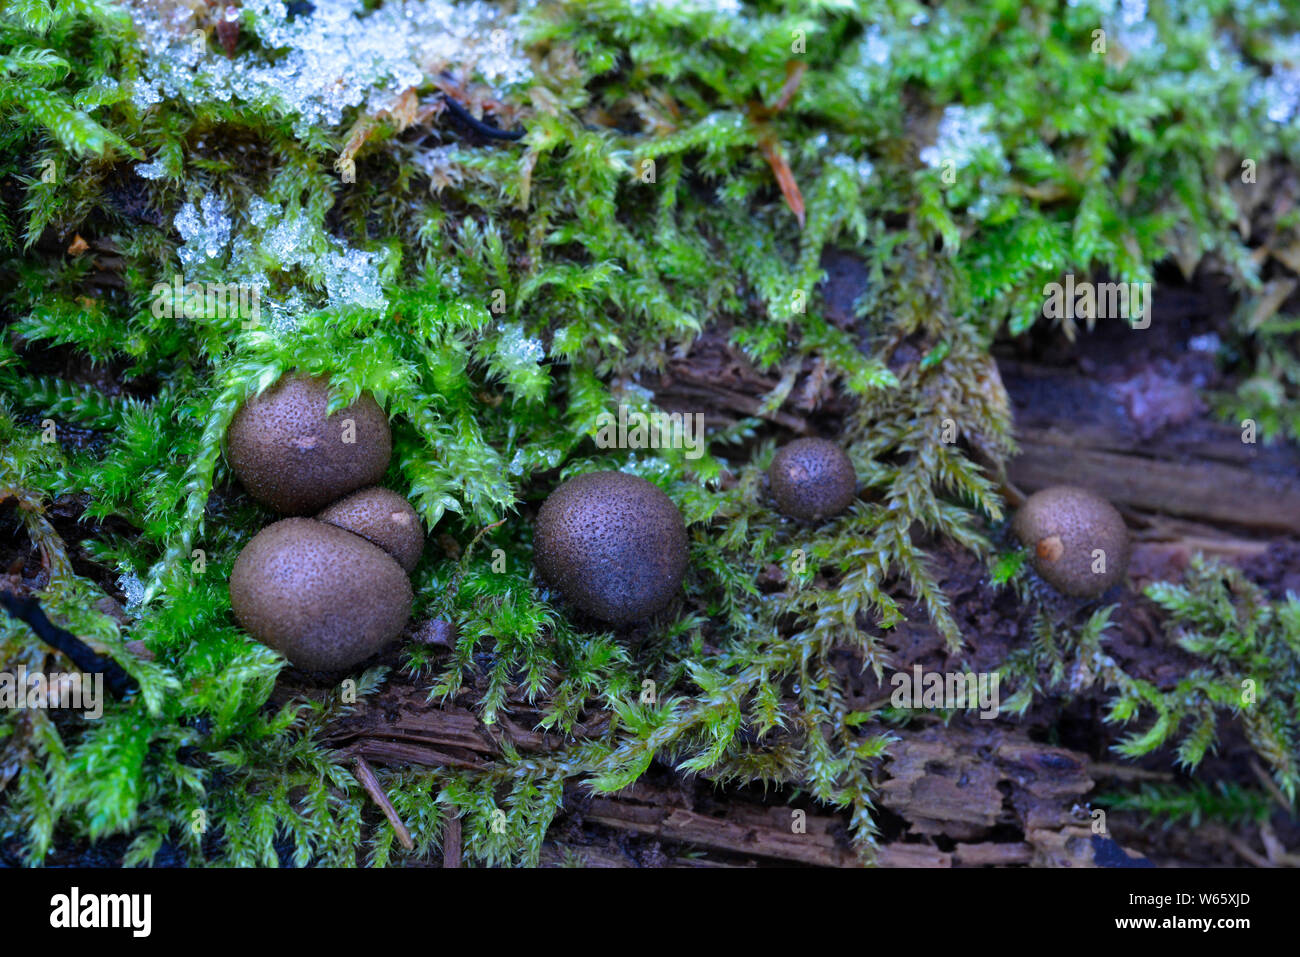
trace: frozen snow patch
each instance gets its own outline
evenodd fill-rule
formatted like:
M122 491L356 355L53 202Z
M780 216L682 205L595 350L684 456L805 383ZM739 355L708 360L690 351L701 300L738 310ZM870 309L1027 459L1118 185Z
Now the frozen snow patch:
M993 116L993 107L987 103L974 108L958 104L946 107L939 124L935 143L922 149L920 153L920 160L932 168L939 168L950 160L957 169L968 166L980 152L990 151L1001 155L1002 147L999 138L989 129Z
M148 163L140 163L136 164L134 171L137 175L145 179L154 180L161 179L166 173L165 167L161 160L156 159Z
M243 30L259 39L265 52L246 52L231 60L213 47L189 9L139 3L132 7L146 55L132 97L142 111L168 97L193 105L237 101L293 118L299 134L314 126L339 126L347 109L379 103L448 69L487 82L498 96L532 78L531 64L519 45L519 15L506 15L486 2L391 2L368 12L360 0L316 0L313 11L290 16L281 0L247 0L234 12Z
M225 209L224 201L218 195L210 193L202 198L198 207L191 202L181 207L174 220L174 226L186 243L177 252L185 266L199 265L207 260L215 259L225 252L231 238L232 222Z
M126 598L125 607L126 611L133 611L143 602L145 591L144 585L140 578L132 571L128 571L121 574L117 581L117 586Z

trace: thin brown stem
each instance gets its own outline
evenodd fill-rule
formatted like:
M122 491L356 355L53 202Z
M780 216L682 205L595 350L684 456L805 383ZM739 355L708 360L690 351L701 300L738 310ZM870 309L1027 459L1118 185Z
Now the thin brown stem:
M392 826L400 843L409 852L415 847L412 837L383 790L374 771L364 758L358 756L353 759L354 774L373 801L383 812Z

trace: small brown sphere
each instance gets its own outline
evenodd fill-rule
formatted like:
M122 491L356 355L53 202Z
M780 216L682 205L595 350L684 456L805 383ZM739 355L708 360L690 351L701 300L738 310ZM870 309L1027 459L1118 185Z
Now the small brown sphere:
M1012 524L1012 530L1023 546L1029 550L1029 562L1042 578L1063 594L1079 597L1097 596L1125 578L1130 552L1129 534L1122 517L1110 503L1086 489L1062 484L1041 490L1030 496L1017 512Z
M542 577L582 611L610 624L623 625L648 617L666 608L680 588L688 562L688 545L684 522L676 506L659 488L637 476L614 471L578 475L559 486L544 502L536 518L535 562Z
M352 532L308 518L289 518L265 527L244 547L233 566L229 586L232 609L240 624L257 640L284 654L293 665L310 670L335 671L350 667L381 650L400 634L410 615L413 597L410 582L400 565L384 551Z
M361 536L384 550L396 560L409 575L413 571L423 551L424 535L418 515L408 501L396 493L382 487L374 486L351 494L327 507L317 515L317 520L342 528Z
M830 441L818 438L805 438L796 440L782 447L775 455L769 469L770 488L779 510L789 517L804 521L818 521L835 516L849 507L857 493L857 477L851 461L842 448Z
M252 496L283 514L310 514L343 495L381 480L391 458L391 434L386 416L372 397L365 393L352 405L327 418L328 379L290 373L261 395L248 400L233 417L226 438L226 455L232 470Z

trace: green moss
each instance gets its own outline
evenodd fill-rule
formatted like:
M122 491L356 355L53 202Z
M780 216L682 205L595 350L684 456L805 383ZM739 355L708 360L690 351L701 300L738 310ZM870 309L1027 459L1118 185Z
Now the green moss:
M1144 820L1158 823L1166 830L1182 823L1194 830L1209 822L1218 822L1230 827L1253 823L1257 825L1266 821L1275 808L1268 796L1259 791L1220 781L1214 787L1200 781L1191 786L1146 784L1133 793L1124 792L1104 793L1097 796L1096 803L1114 811L1135 811L1143 815Z
M1300 598L1291 593L1284 601L1272 602L1237 569L1197 558L1192 561L1185 584L1155 583L1144 593L1166 611L1169 637L1195 661L1177 681L1166 687L1130 674L1102 647L1115 605L1097 609L1081 627L1070 627L1044 611L1035 622L1033 641L1010 655L1002 674L1016 690L1003 706L1012 713L1023 713L1039 693L1074 695L1089 691L1098 684L1111 693L1106 721L1124 727L1139 726L1112 746L1116 753L1134 759L1170 746L1175 764L1193 772L1217 746L1222 722L1237 720L1254 752L1271 771L1279 792L1294 806L1300 773Z
M4 485L31 505L30 532L62 554L40 510L62 493L85 496L88 517L126 521L134 532L94 534L83 548L110 575L135 574L147 588L127 627L89 610L101 590L65 563L43 597L56 621L103 640L143 688L94 726L2 716L4 760L22 767L6 792L4 825L40 861L58 829L89 836L134 832L130 862L147 863L166 838L197 862L274 863L276 839L290 838L297 861L395 863L392 829L363 816L365 794L316 738L342 706L329 695L266 710L280 664L233 623L225 584L236 553L267 519L236 491L219 449L234 409L290 368L331 375L339 406L370 390L393 420L395 457L385 484L406 492L426 523L464 543L504 518L461 563L431 555L416 574L417 613L452 619L460 634L446 661L412 646L405 663L437 703L463 691L481 668L480 717L498 721L517 688L541 710L543 728L568 733L596 713L606 730L542 757L509 754L488 771L390 770L382 780L424 854L437 846L446 816L462 817L467 857L480 863L533 862L567 783L614 791L658 761L720 779L783 783L847 811L864 858L874 839L870 780L891 739L872 718L849 710L830 651L848 647L879 674L887 662L878 637L914 596L954 650L963 641L915 528L991 556L982 529L1003 512L993 481L940 431L944 419L996 463L1012 451L1010 418L989 374L988 342L1003 327L1022 332L1041 317L1041 286L1068 271L1145 281L1176 242L1224 263L1248 297L1261 291L1228 184L1244 155L1269 164L1296 153L1296 127L1269 121L1250 89L1283 55L1272 41L1299 27L1282 9L1234 2L1151 6L1165 48L1094 56L1092 31L1108 19L1087 3L956 0L934 9L906 0L859 4L758 3L739 22L685 5L645 12L611 0L542 5L529 22L538 75L511 98L528 135L519 143L432 151L423 135L382 119L357 154L356 183L342 183L333 165L353 123L301 130L282 108L231 101L138 110L129 93L142 62L128 21L106 3L24 0L0 13L0 196L0 311L8 323L0 343ZM778 520L763 499L760 479L777 441L758 418L711 435L711 455L599 453L591 442L600 412L616 408L613 382L658 369L711 325L780 382L765 412L780 405L807 358L856 401L840 435L866 491L861 502L813 535ZM685 514L693 552L681 615L634 649L608 634L577 632L531 577L531 531L519 516L569 474L623 466L660 485ZM272 302L307 295L295 329L244 328L238 318L154 316L151 288L180 270L171 217L206 196L220 196ZM277 203L281 219L302 218L301 247L323 255L338 241L374 255L386 307L322 306L330 279L318 263L279 260L250 215L255 199ZM995 136L956 167L953 182L917 157L946 106L984 104ZM818 286L828 245L857 250L870 278L851 332L828 321ZM103 366L142 400L29 371L21 354L52 347ZM45 445L18 413L96 428L103 442L83 449ZM1294 787L1294 729L1273 715L1252 732L1271 749L1280 786ZM73 233L114 242L122 286L96 284L94 256L64 254ZM0 620L0 663L39 663L43 654L23 626ZM1117 721L1156 707L1165 737L1188 715L1124 685ZM806 205L801 229L763 152L784 157ZM1247 68L1215 71L1203 65L1222 32L1234 38ZM755 580L772 563L787 571L787 589L760 602ZM1202 677L1194 720L1208 720L1221 679ZM1260 368L1290 402L1297 382L1278 364ZM887 365L902 341L920 343L926 362ZM1199 722L1179 758L1193 765L1207 742ZM221 268L197 264L185 278L229 282ZM146 642L154 662L121 651L126 637ZM789 63L805 71L781 110ZM151 181L132 171L146 157L162 169ZM882 64L864 53L872 37L890 51ZM1148 732L1124 746L1130 753L1160 744ZM1097 645L1105 619L1087 629L1078 647ZM493 571L488 546L505 551L507 572ZM367 673L362 693L380 692L384 675Z

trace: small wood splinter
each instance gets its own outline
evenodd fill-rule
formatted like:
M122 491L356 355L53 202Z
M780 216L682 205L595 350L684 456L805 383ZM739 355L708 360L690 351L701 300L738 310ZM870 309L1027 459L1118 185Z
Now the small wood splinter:
M415 847L412 837L383 790L374 771L362 757L358 756L353 759L354 774L373 801L383 812L392 826L401 845L409 852Z

